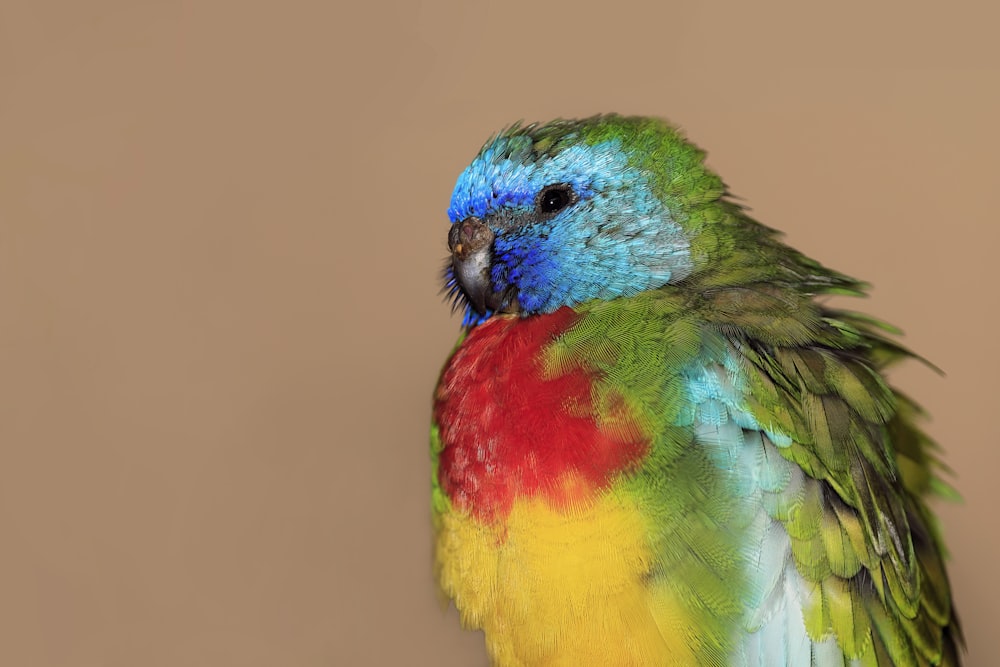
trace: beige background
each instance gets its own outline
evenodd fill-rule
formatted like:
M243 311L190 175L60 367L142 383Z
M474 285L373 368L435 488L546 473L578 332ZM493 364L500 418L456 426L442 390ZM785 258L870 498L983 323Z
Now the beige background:
M459 326L437 293L447 225L444 213L455 177L490 133L508 122L611 111L664 115L683 126L760 220L787 231L790 242L831 265L874 282L876 291L862 307L907 329L907 343L947 371L945 379L913 363L895 377L934 413L930 429L943 443L967 502L942 508L953 553L952 571L975 666L991 664L1000 601L997 298L1000 59L995 36L1000 10L949 3L947 9L867 3L729 4L600 2L393 3L346 11L329 2L5 0L0 6L0 665L37 666L485 665L481 640L439 609L431 582L426 439L429 393Z

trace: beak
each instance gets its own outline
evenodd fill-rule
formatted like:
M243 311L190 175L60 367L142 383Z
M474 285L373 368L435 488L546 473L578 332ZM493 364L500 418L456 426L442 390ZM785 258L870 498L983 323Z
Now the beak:
M487 311L488 301L495 301L491 284L492 248L495 236L492 230L478 218L473 216L451 226L448 239L454 277L471 305L481 315L485 315Z

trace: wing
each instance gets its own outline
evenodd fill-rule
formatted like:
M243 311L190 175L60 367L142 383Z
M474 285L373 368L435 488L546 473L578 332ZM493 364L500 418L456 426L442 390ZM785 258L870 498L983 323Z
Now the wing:
M925 502L929 493L948 489L936 476L935 446L914 422L920 411L913 402L892 390L881 377L884 366L909 354L883 336L878 323L850 313L819 308L808 293L797 295L757 285L752 288L724 288L708 293L704 314L727 340L746 387L743 406L760 426L763 443L804 473L766 496L768 516L786 532L806 630L813 643L813 665L827 665L820 656L836 639L838 663L887 666L960 665L956 646L961 640L934 520ZM763 592L761 605L773 605L779 588L791 585L780 573L766 580L774 590Z

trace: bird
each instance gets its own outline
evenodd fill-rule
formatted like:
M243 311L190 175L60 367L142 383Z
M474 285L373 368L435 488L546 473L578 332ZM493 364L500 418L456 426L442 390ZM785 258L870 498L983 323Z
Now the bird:
M941 529L927 502L936 496L955 497L939 447L921 428L922 408L886 381L887 367L916 356L895 341L899 330L875 318L827 304L831 296L864 296L869 285L827 267L785 244L779 232L754 220L705 162L705 154L665 119L608 115L510 126L491 137L459 176L450 199L444 289L462 318L461 333L434 390L430 436L435 574L444 602L452 601L465 628L482 630L491 664L501 667L704 665L750 667L959 666L964 645L947 574Z

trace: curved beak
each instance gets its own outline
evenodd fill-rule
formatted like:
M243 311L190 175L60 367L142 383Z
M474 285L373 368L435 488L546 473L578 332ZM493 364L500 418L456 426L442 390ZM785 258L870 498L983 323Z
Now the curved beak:
M449 230L448 241L452 256L452 265L454 277L471 305L479 314L484 315L487 311L488 301L494 301L491 281L492 247L495 235L491 229L477 217L470 217L458 223L453 224Z

